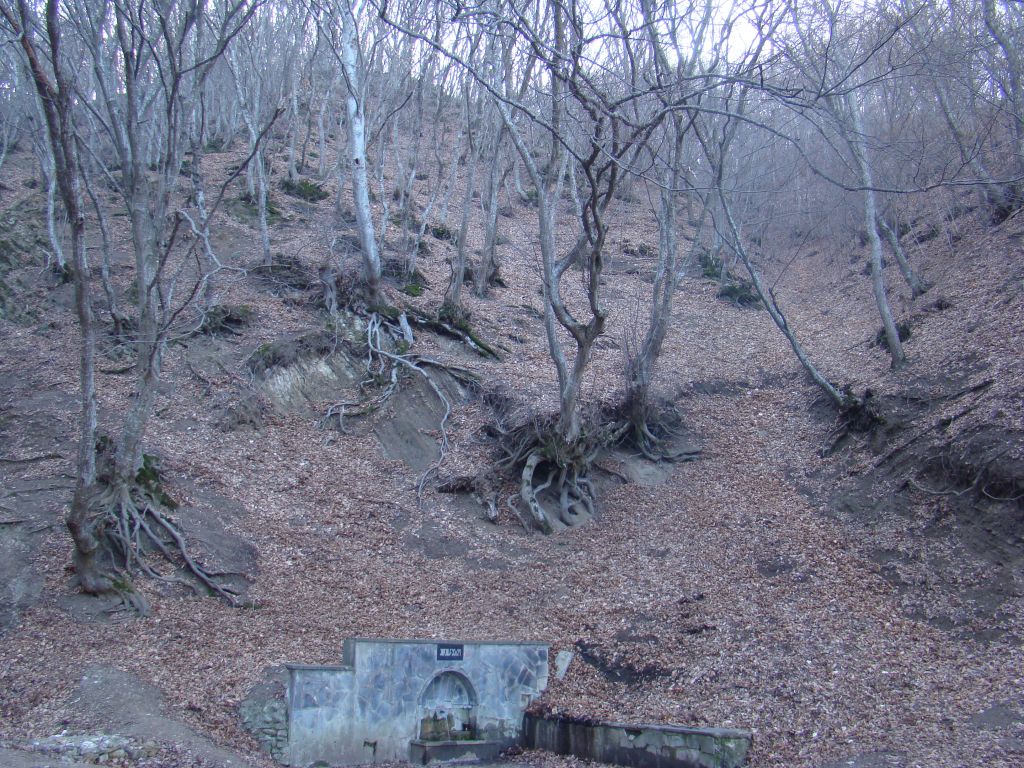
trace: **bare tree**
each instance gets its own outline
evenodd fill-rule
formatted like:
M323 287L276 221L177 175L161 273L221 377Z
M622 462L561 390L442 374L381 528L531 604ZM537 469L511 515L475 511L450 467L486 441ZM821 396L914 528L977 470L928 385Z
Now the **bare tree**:
M847 387L842 387L829 380L813 361L790 324L773 290L765 284L748 248L741 223L735 214L732 196L726 185L726 168L738 130L746 120L750 89L744 86L738 88L731 103L717 115L703 115L697 118L695 133L701 145L710 174L710 191L717 199L718 206L711 208L713 224L725 246L734 253L749 275L753 289L764 306L773 322L785 336L802 367L842 413L859 413L864 402Z
M628 22L622 15L617 16L630 86L633 92L643 90L642 76L658 85L650 96L668 115L656 146L662 148L662 157L652 149L653 167L660 171L647 180L657 185L659 244L646 328L637 344L627 344L626 355L624 413L630 424L632 441L649 458L683 458L659 448L662 438L653 430L650 391L654 370L671 322L674 295L684 271L679 266L678 247L677 198L686 193L692 221L692 199L697 198L702 206L697 228L703 223L707 205L693 187L692 174L687 168L687 143L692 141L691 132L708 96L703 86L715 88L730 75L737 77L754 66L767 39L771 18L754 17L764 32L735 62L725 62L724 53L732 23L729 17L717 29L713 23L716 10L711 2L693 2L688 9L666 8L662 17L649 0L641 0L639 11L647 38L631 43ZM685 28L689 50L684 54L678 37ZM634 120L643 120L638 106L634 104ZM699 245L699 232L693 237L693 250Z
M11 87L0 94L0 170L10 151L15 147L22 136L24 125L34 104L24 97L27 89L22 83L22 73L23 65L7 46L0 47L0 81L10 83Z
M487 134L482 141L487 143L484 156L490 158L484 208L486 217L483 249L480 260L474 272L475 291L480 298L485 297L499 276L500 265L497 252L499 213L499 191L516 163L513 157L505 157L508 149L508 129L496 109L492 105L487 111ZM532 83L538 58L531 51L518 66L518 73L513 57L514 43L507 34L491 36L488 49L488 66L492 79L492 86L508 100L523 101ZM575 180L574 171L571 178Z
M45 120L47 135L55 166L55 178L70 225L72 275L75 288L75 306L81 335L80 350L80 377L81 405L74 491L66 522L74 543L74 565L83 590L93 594L109 591L114 585L100 563L103 540L102 522L93 516L91 506L96 489L96 435L97 421L95 375L96 332L90 291L91 273L85 250L85 218L82 208L82 176L77 149L73 112L74 86L64 61L58 0L48 0L45 7L45 25L48 49L48 67L38 46L37 25L26 0L18 0L16 9L5 1L0 3L0 13L17 37L30 69L32 79Z
M860 72L866 61L884 47L893 34L891 29L883 29L881 40L869 38L863 46L858 36L865 24L862 18L855 18L849 8L829 0L820 3L810 11L802 5L799 13L797 4L790 4L790 14L796 42L785 49L788 59L802 75L811 96L813 112L827 117L845 145L856 175L863 201L863 224L870 248L871 279L875 301L882 323L893 368L899 367L907 360L887 295L883 270L882 245L878 227L877 191L862 114L861 91L866 89L866 83L859 82Z
M1021 52L1021 47L1024 42L1024 12L1018 3L1001 0L997 5L996 0L981 0L982 15L986 29L1002 55L1001 63L998 57L994 57L993 75L997 78L1003 99L1002 108L1009 122L1008 128L1012 141L1012 152L1014 171L1019 175L1024 175L1024 57ZM1011 205L1018 207L1023 201L1017 183L1009 192Z
M472 79L467 77L463 85L465 148L459 162L467 168L464 176L459 227L455 236L455 253L452 258L451 274L440 316L462 323L466 316L462 303L462 291L468 271L468 236L474 208L474 197L479 194L477 187L477 174L483 155L486 138L482 135L486 100L478 91ZM467 54L472 62L473 55L471 51Z
M544 118L490 89L496 106L536 191L545 333L558 378L559 412L551 427L520 441L510 453L510 465L521 465L520 497L537 526L548 531L555 516L566 522L583 512L593 512L594 490L589 478L590 467L600 450L623 435L625 426L586 419L580 393L596 339L603 333L608 315L600 295L608 225L606 215L625 169L635 160L666 113L659 105L639 121L627 109L643 94L618 88L614 81L605 85L590 76L587 23L580 8L554 2L547 4L553 34L541 37L537 20L518 15L511 29L531 42L548 84L549 111ZM556 236L556 209L570 164L582 177L580 237L570 251L559 255ZM527 117L530 125L541 125L548 132L547 151L540 163L521 126L513 119L513 108ZM564 297L566 275L575 264L582 269L583 301L572 306ZM557 511L548 510L538 494L549 487L555 488ZM614 47L616 35L599 35L600 46ZM577 126L579 149L570 143L569 125ZM566 333L571 343L566 345L560 333Z
M75 543L75 565L83 589L93 594L116 590L142 610L145 602L110 569L154 571L139 557L143 539L179 563L207 587L232 600L232 591L218 583L190 554L181 535L140 473L153 470L144 463L142 449L146 425L155 401L164 347L173 324L200 290L202 269L192 272L191 288L178 295L185 269L193 261L190 249L176 249L183 217L175 211L175 193L194 100L205 75L254 10L245 0L209 12L202 2L163 5L158 12L146 6L88 4L76 7L75 23L89 67L76 67L78 76L92 75L87 87L102 97L95 100L81 98L82 85L70 76L63 43L64 22L57 0L46 3L48 69L40 55L33 16L25 0L19 0L17 11L1 4L4 19L18 34L45 117L58 187L70 223L77 312L83 337L81 358L83 407L75 494L67 521ZM138 309L134 324L137 380L135 398L123 417L120 437L98 471L94 376L95 322L90 291L91 274L83 246L85 219L82 204L83 168L78 153L83 146L98 163L105 150L89 143L104 138L121 165L118 177L103 168L108 180L115 180L130 214ZM79 104L88 106L99 135L84 137L78 133L75 114ZM210 27L215 33L204 42L199 31ZM119 68L109 66L116 51Z
M250 151L253 155L246 177L249 202L255 206L261 252L261 264L269 267L273 261L269 230L269 205L270 185L265 144L261 142L262 136L261 126L272 119L278 107L284 83L276 83L272 80L273 68L264 66L264 62L275 60L281 50L273 22L271 9L267 8L245 31L245 45L231 48L225 57L228 63L238 107L247 133Z
M891 224L883 214L878 217L878 227L888 243L901 273L912 292L912 298L918 298L928 291L930 286L911 266L901 243L901 239L898 232L899 226L898 222Z
M343 1L318 8L317 22L342 70L347 118L347 165L352 181L352 193L362 256L361 279L368 304L375 305L382 303L382 269L370 200L369 178L367 164L367 87L359 21L366 13L365 2L352 5Z

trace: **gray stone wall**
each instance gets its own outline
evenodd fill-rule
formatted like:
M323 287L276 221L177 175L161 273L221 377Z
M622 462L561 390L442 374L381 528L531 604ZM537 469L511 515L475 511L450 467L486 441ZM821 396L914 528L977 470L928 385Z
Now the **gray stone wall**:
M548 686L548 647L542 644L367 640L346 641L340 666L289 665L288 705L289 733L286 761L293 766L306 766L319 760L333 765L408 760L411 741L420 737L422 722L439 704L434 699L438 690L466 688L470 706L458 701L460 719L468 708L475 738L512 744L519 740L525 708ZM444 675L459 681L454 687L434 682Z
M634 726L612 723L579 722L564 718L527 715L524 737L525 746L594 761L638 768L737 768L745 764L752 737L750 732L736 729L679 727L675 726L643 725Z
M256 739L265 751L280 763L287 759L288 737L288 710L286 700L288 673L284 668L273 668L267 674L264 680L255 686L239 706L239 712L243 725Z
M29 740L10 740L0 739L0 765L6 765L5 758L14 759L16 765L27 765L31 754L39 755L38 762L32 761L32 765L50 765L73 762L77 765L85 764L108 765L135 765L136 761L157 759L161 752L161 748L156 741L148 740L141 742L135 739L103 733L69 734L63 732L57 735ZM25 755L25 763L18 758ZM13 754L7 754L5 750L12 750Z

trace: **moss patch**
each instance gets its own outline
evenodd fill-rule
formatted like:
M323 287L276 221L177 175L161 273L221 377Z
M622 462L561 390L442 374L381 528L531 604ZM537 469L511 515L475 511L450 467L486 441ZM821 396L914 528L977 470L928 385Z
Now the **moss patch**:
M705 278L712 279L716 279L720 278L723 272L723 262L714 254L706 251L700 253L699 260L699 265Z
M423 285L417 282L410 282L400 289L403 293L412 297L418 297L423 295L424 289Z
M436 224L429 227L429 230L432 236L436 239L446 241L453 240L454 234L448 226L444 224Z
M717 293L717 297L724 299L740 307L749 308L761 308L763 305L751 282L744 279L734 278L722 284Z
M161 474L159 468L159 462L156 456L149 454L143 454L143 463L136 475L136 482L143 491L154 500L167 509L172 510L178 508L178 503L166 493L163 488Z
M245 192L239 198L227 201L226 206L235 217L246 223L251 223L257 219L259 213L257 199ZM271 226L283 221L283 213L272 197L268 193L267 204L267 221Z
M292 365L300 360L326 356L336 349L338 342L334 335L325 331L315 331L301 336L262 344L247 358L246 365L254 375L266 375L271 369Z

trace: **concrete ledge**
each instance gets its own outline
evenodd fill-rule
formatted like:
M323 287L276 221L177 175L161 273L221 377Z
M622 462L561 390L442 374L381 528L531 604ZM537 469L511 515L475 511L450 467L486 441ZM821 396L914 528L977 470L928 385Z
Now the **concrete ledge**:
M653 725L629 725L614 723L586 722L564 718L526 715L524 725L524 744L530 748L541 749L564 755L572 755L584 759L636 768L738 768L745 764L752 737L750 732L736 729L706 728Z
M353 671L353 667L348 665L332 665L310 664L286 663L282 666L289 670L314 671Z
M448 763L479 762L489 762L498 758L502 750L507 744L500 741L470 740L444 741L426 741L417 739L410 742L410 750L409 761L415 765L426 765L439 762Z
M355 665L355 654L357 646L361 645L375 647L391 645L398 646L435 646L439 644L459 644L468 646L485 647L489 646L500 647L538 647L548 649L548 643L525 641L486 641L451 639L408 639L386 638L380 639L357 637L352 637L344 640L342 651L342 666L351 667Z

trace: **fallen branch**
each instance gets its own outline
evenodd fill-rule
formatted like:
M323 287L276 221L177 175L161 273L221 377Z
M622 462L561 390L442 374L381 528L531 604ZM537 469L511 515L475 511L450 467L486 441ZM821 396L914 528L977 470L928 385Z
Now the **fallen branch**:
M497 361L501 359L494 346L484 340L464 323L457 324L442 318L432 318L422 313L411 310L407 312L410 322L418 327L428 329L438 333L461 341L473 351L482 357L489 358Z
M49 453L30 457L22 458L0 457L0 463L16 464L33 463L38 461L42 461L54 459L63 459L66 457L58 453Z

